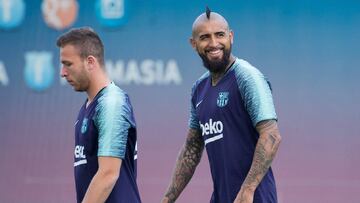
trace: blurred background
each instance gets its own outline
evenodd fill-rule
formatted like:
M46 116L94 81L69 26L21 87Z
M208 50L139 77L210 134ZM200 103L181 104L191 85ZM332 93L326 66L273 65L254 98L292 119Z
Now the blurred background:
M73 174L74 124L79 109L85 100L87 94L74 92L70 86L59 77L59 51L55 44L57 37L71 27L90 26L98 32L105 45L106 68L111 78L131 96L138 128L138 183L143 203L159 202L169 182L178 152L184 143L189 113L190 93L193 82L205 72L200 59L188 43L193 20L204 11L206 5L226 18L235 34L233 53L238 57L248 61L262 71L272 83L274 99L283 141L273 166L278 188L279 203L336 203L341 202L354 203L359 202L360 180L360 93L358 84L360 72L360 1L342 0L255 0L189 1L154 0L0 0L0 185L0 203L75 202ZM177 202L182 203L196 203L209 202L212 190L212 184L206 152L192 180Z

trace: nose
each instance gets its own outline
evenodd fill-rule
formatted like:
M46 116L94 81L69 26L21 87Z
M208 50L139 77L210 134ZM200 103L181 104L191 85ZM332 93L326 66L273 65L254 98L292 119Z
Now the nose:
M209 45L212 47L216 47L218 44L217 40L215 36L211 36L210 38Z
M66 68L65 69L62 65L60 72L60 76L62 77L66 77L68 74Z

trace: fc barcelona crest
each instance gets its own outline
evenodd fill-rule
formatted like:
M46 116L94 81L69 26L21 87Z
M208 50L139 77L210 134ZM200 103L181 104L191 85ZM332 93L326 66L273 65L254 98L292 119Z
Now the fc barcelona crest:
M227 105L229 98L229 92L220 92L217 99L217 106L219 107L223 107Z
M82 135L83 134L87 131L88 125L88 119L86 118L84 118L82 122L81 131Z

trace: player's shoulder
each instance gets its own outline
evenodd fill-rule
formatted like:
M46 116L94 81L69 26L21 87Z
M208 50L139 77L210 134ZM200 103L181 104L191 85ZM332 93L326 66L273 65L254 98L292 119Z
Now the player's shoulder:
M243 59L239 59L237 58L234 65L234 71L237 78L246 77L253 77L262 76L262 73L254 66L247 61Z
M114 83L112 81L106 88L105 86L104 93L104 94L108 94L112 95L110 94L119 95L127 95L127 93Z
M194 92L197 87L208 78L210 77L210 72L208 71L206 72L194 82L192 88L192 92Z
M102 97L110 99L110 98L115 99L123 99L128 97L128 94L118 86L112 82L106 87L105 88L103 92Z
M115 84L112 81L108 86L104 88L98 100L98 104L101 106L119 106L126 105L126 102L127 104L129 99L127 93Z

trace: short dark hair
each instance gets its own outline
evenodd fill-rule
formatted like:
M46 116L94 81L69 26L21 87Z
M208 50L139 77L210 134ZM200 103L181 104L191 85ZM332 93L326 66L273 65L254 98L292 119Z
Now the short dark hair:
M104 66L104 47L102 42L99 36L98 35L92 28L88 27L83 27L79 28L74 28L63 34L58 38L56 43L58 47L62 48L63 47L67 45L71 45L75 46L76 49L78 49L80 57L84 59L90 55L92 55L97 58L100 64Z

